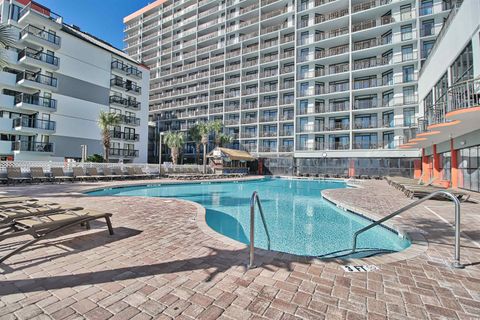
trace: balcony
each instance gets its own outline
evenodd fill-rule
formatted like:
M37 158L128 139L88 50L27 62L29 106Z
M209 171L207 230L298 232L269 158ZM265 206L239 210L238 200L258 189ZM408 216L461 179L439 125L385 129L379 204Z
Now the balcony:
M334 142L336 143L331 143L328 145L328 149L331 150L348 150L350 147L348 143L338 143Z
M59 58L51 54L46 53L41 50L37 50L29 48L26 48L18 53L18 62L23 64L27 66L39 68L45 68L53 70L58 70L59 66Z
M110 148L109 151L109 155L113 157L128 158L134 158L139 156L139 150L130 149Z
M293 149L293 145L282 145L280 146L279 147L279 152L293 152L294 148Z
M57 100L50 98L42 97L38 94L32 94L22 93L15 96L14 103L16 107L27 110L35 112L55 112L57 107Z
M121 98L123 97L117 96L110 96L109 101L110 105L115 105L130 109L137 111L141 109L140 108L141 103L136 101L135 99Z
M129 80L123 81L122 79L116 78L112 78L114 79L111 79L110 83L112 87L120 88L124 89L127 92L139 95L141 94L141 87L137 86L136 84Z
M63 18L60 16L54 13L49 9L31 0L19 13L18 25L25 25L31 23L42 25L45 25L56 30L60 30L62 26L63 22Z
M17 74L16 79L16 84L26 87L38 90L46 89L47 90L54 90L58 87L58 83L57 78L50 76L45 75L38 72L36 73L29 71L25 71Z
M135 142L139 141L139 134L128 133L119 131L115 131L113 130L109 132L112 139L118 140L131 141Z
M51 134L55 132L56 123L54 121L38 119L34 119L25 117L19 118L13 118L12 128L16 131L27 133L36 134Z
M137 68L133 66L128 65L119 60L115 60L111 62L111 69L119 71L124 74L138 79L142 79L142 72Z
M55 50L59 50L61 43L61 39L57 35L53 33L36 27L31 25L27 25L27 26L23 28L20 32L19 36L19 40L41 48L46 47Z
M54 152L54 144L52 143L31 142L25 141L13 141L12 144L11 150L15 152L15 153L26 152L52 153Z
M131 116L121 115L121 119L120 120L122 124L133 126L139 126L140 124L140 118L135 117Z

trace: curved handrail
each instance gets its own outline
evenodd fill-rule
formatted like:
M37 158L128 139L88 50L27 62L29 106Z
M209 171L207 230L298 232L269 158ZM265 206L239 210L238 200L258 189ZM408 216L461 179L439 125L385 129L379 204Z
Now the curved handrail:
M254 268L254 227L255 207L255 203L257 203L264 228L266 233L267 239L267 249L270 250L270 236L267 227L266 222L258 193L254 191L251 197L250 204L250 250L249 259L250 257L248 268Z
M359 230L354 233L353 238L353 244L351 253L355 253L357 248L357 237L362 233L412 208L436 196L441 195L445 196L449 198L454 202L455 206L455 244L454 261L452 266L456 268L462 268L465 266L460 263L460 202L458 198L451 193L443 190L439 190L432 193L416 201L411 203L392 213L379 220L378 220Z

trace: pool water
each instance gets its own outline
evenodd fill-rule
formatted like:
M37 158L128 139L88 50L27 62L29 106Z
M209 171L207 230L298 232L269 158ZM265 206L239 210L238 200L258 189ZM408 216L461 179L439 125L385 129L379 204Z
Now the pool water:
M206 222L215 231L232 239L248 244L250 228L250 198L254 190L258 192L266 219L266 223L271 239L271 250L300 255L328 258L336 257L341 258L363 257L400 251L410 246L410 241L381 226L376 226L358 237L358 253L350 254L353 233L372 222L352 213L341 210L321 197L321 191L325 189L346 188L346 183L338 181L331 181L265 178L267 179L236 182L171 184L115 188L91 192L88 194L100 196L104 195L162 197L178 198L197 202L206 208ZM255 247L267 249L267 236L257 209L255 220Z

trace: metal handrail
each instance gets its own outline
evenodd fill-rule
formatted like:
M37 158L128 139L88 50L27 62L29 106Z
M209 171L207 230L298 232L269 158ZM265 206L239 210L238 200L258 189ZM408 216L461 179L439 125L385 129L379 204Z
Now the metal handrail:
M439 190L432 193L394 212L381 219L376 221L365 227L355 232L353 236L353 245L351 253L355 253L357 246L357 237L362 233L412 208L436 196L441 195L450 198L454 202L455 206L455 243L454 262L452 263L452 267L457 268L464 268L464 265L460 263L460 202L458 198L451 193L443 190Z
M251 196L250 207L250 258L248 268L254 268L254 227L255 207L255 203L257 203L262 221L267 237L267 249L270 250L270 236L267 228L265 219L260 199L257 192L255 190Z

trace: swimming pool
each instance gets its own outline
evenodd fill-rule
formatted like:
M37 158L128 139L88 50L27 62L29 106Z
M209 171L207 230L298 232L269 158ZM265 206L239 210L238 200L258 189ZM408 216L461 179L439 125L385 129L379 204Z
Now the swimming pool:
M349 255L352 243L352 236L354 232L370 223L370 221L352 213L341 210L321 197L321 191L325 189L346 188L346 183L339 181L332 181L265 178L266 179L236 182L168 184L145 186L123 187L90 192L89 195L102 196L108 195L127 196L165 197L185 199L199 203L206 208L206 222L213 230L230 238L246 244L249 243L250 218L249 209L250 197L254 191L258 191L262 204L271 241L271 250L306 256L316 256L322 258L341 257L363 257L379 254L401 251L410 245L410 241L381 226L375 227L361 235L358 240L359 251L354 255ZM256 213L255 224L255 247L267 249L267 237L261 221L260 215Z

